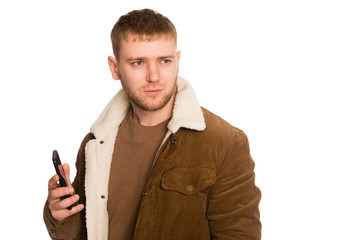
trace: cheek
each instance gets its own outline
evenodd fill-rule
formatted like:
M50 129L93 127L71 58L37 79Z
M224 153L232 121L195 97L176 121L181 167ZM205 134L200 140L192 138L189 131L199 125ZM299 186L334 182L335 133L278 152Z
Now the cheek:
M178 69L176 64L175 66L170 67L165 69L164 70L162 73L162 78L169 82L173 81L176 77L178 73Z
M123 72L122 71L120 80L121 80L122 87L128 91L133 92L140 88L141 87L143 82L141 80L141 78L140 78L135 74L127 72Z
M123 85L125 84L128 85L129 83L129 79L130 79L132 75L130 71L128 71L130 70L124 67L120 67L119 69L118 67L118 74Z
M119 69L120 70L120 74L122 77L130 80L130 78L132 82L135 82L137 80L145 78L146 74L146 73L145 69L141 68L134 68L130 66L126 66Z
M128 91L133 91L134 87L133 81L131 81L131 79L124 77L125 78L121 78L121 83L123 88Z

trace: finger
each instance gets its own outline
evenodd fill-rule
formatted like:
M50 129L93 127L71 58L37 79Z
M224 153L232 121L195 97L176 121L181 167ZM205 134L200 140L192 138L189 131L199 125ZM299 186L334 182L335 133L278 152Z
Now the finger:
M65 210L70 206L71 206L76 203L79 199L79 197L77 194L66 198L62 200L58 199L60 198L54 200L50 202L49 203L49 207L50 211L58 211Z
M57 183L59 180L59 178L57 174L54 175L54 176L49 179L48 184L48 190L54 189L58 187Z
M64 163L63 166L64 171L65 175L65 180L68 186L72 185L71 184L70 177L70 168L68 164L66 163Z
M52 205L53 210L60 210L65 209L71 206L76 203L79 199L79 195L75 194L75 195L68 197L60 201L54 202L53 207Z
M49 191L48 195L48 199L49 203L51 201L57 200L61 197L68 195L70 195L74 193L74 191L73 187L58 187L60 188L56 188Z
M84 205L83 204L79 204L75 206L70 210L65 209L54 211L51 212L51 213L53 217L54 218L60 221L79 212L84 209Z
M72 207L72 209L70 210L72 213L73 214L80 212L83 208L84 210L84 205L83 204L79 204L77 205Z
M63 170L64 168L65 175L70 175L70 168L68 164L66 163L63 164Z

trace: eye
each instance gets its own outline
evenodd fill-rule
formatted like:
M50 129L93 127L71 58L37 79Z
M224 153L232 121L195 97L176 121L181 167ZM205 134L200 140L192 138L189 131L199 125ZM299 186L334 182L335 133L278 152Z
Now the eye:
M164 63L168 63L172 62L168 59L165 59L161 61Z
M133 62L133 65L140 66L142 63L142 61L137 61Z

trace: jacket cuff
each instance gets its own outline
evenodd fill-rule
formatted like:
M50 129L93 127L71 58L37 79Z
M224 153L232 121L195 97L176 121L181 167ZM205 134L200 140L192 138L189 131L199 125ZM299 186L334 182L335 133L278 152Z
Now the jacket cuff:
M52 239L69 239L68 236L64 236L72 232L75 236L78 232L76 229L80 230L80 226L75 226L77 225L75 219L81 217L78 213L64 219L64 220L61 221L54 219L49 209L49 205L47 200L46 202L43 211L43 218L47 229L49 234ZM69 229L74 230L76 231L68 231Z

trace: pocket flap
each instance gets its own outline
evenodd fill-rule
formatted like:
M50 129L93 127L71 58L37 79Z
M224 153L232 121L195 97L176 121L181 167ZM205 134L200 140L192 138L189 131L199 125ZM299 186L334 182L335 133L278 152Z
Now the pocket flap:
M169 172L165 174L166 175L162 178L161 185L162 189L167 190L171 190L176 191L182 193L186 195L191 195L196 193L206 188L215 183L216 179L216 174L215 170L208 168L192 168L190 169L176 169Z

